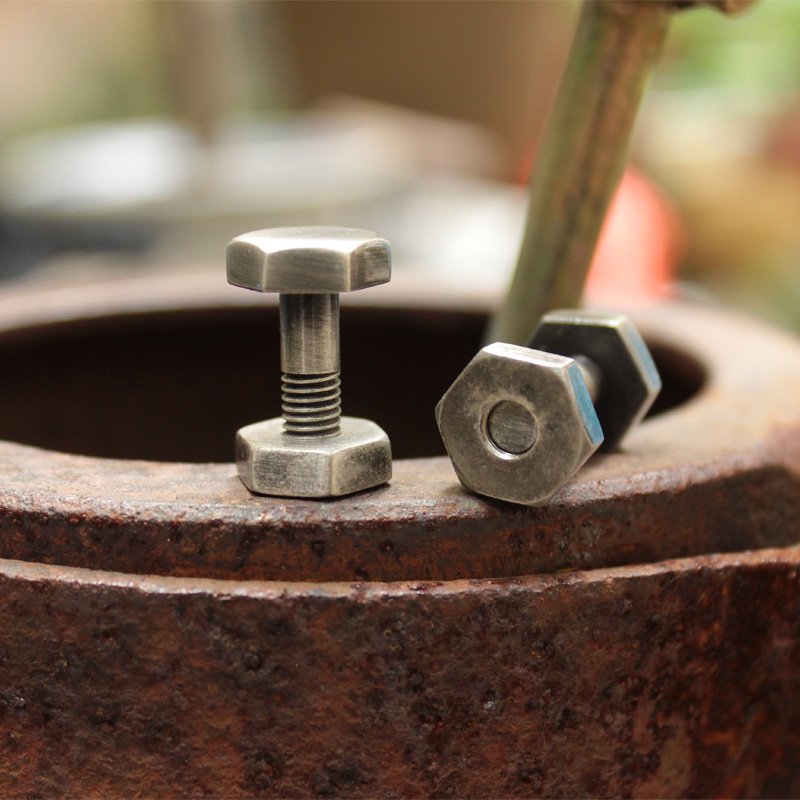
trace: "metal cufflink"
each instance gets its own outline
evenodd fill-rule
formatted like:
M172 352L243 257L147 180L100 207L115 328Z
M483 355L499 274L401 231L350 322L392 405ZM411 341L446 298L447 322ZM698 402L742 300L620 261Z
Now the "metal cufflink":
M436 408L436 420L446 449L461 483L469 490L489 497L527 505L538 505L550 499L602 444L611 449L645 415L661 388L661 380L647 346L629 318L622 314L588 310L562 310L545 314L528 347L499 343L486 346L473 358L442 397Z
M281 368L282 372L282 417L251 424L237 431L235 447L238 475L250 491L260 494L299 497L336 497L379 485L391 479L392 465L390 442L384 431L371 420L341 416L339 330L339 292L352 291L388 282L391 274L390 243L368 230L326 227L297 227L260 230L234 238L227 247L227 278L231 284L256 291L280 293Z

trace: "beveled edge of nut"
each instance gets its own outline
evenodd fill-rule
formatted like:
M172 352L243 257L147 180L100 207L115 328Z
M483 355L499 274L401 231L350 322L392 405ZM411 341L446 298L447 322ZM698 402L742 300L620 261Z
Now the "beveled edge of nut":
M308 438L286 434L283 430L283 418L275 418L247 425L236 432L236 455L237 473L247 488L255 494L275 496L317 498L342 496L378 486L389 481L392 475L391 445L388 436L378 425L370 420L343 416L340 420L340 433L334 436Z
M289 294L320 294L349 292L389 282L391 275L391 247L388 241L369 230L339 227L302 226L264 229L243 234L232 239L226 250L226 267L227 279L230 284L255 291Z
M603 434L579 367L573 359L512 344L495 343L484 348L469 362L442 397L436 407L436 419L445 447L461 483L471 491L497 499L528 505L537 505L548 501L602 443ZM520 454L503 453L488 439L485 426L488 415L497 403L511 400L527 409L536 421L536 437L531 448Z

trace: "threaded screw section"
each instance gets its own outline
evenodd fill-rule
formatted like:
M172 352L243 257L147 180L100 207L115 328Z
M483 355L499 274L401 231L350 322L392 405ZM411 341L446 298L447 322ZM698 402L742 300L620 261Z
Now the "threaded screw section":
M336 372L317 375L283 373L282 378L282 408L285 432L291 435L321 437L338 434L341 413L340 384L340 372Z

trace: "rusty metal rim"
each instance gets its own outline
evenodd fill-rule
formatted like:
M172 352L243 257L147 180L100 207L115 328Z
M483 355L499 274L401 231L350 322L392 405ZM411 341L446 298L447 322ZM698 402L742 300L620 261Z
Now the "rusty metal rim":
M686 458L680 466L701 481L724 474L727 460L733 453L739 465L746 464L752 455L758 461L775 434L800 422L800 413L782 400L800 390L800 345L788 336L757 323L736 318L740 340L733 345L729 340L730 314L711 308L666 303L637 316L637 320L650 339L689 353L709 375L704 390L689 403L643 423L626 441L623 451L592 462L554 500L561 505L584 501L588 494L598 498L611 496L632 477L629 466L639 475L659 476L664 490L680 488L687 475L676 473L674 454L653 447L664 427L688 429L691 433L681 445ZM16 497L22 505L32 496L45 500L50 497L65 510L74 511L88 498L96 510L157 518L162 507L172 515L178 508L190 517L215 509L221 519L235 510L237 524L242 524L242 512L261 524L271 512L289 522L308 507L310 501L261 498L250 495L236 480L234 464L194 464L106 459L48 451L14 442L0 442L2 498ZM143 280L120 281L83 291L74 287L58 292L27 291L5 292L0 336L53 322L114 314L254 305L248 294L220 289L218 279L201 274L192 278L169 276L161 281ZM349 512L357 510L359 519L373 501L416 519L448 515L447 494L461 493L447 458L396 460L394 479L389 487L325 503L337 520L346 522ZM112 474L127 480L125 499L115 495L108 484L94 485L90 477ZM386 306L420 298L407 284L394 293L384 292L379 298ZM56 488L65 475L84 477L83 492L71 496ZM470 511L495 513L496 505L471 496ZM465 295L462 303L486 307L487 300ZM426 499L417 494L435 475L436 483ZM422 471L426 474L421 487L413 479L413 474ZM25 462L24 474L15 474L14 462ZM155 479L147 468L157 464L160 472ZM175 498L173 489L183 484L181 496ZM714 419L714 430L702 423ZM620 473L618 467L623 460L627 471Z
M324 582L296 581L244 581L129 574L72 567L55 566L0 558L0 576L14 580L67 585L89 589L96 587L121 589L156 595L208 595L219 599L245 597L271 601L311 596L359 603L378 602L388 598L412 599L422 594L440 598L489 591L539 593L552 588L594 584L602 585L620 580L693 572L729 570L794 563L800 571L800 544L786 547L667 560L651 564L640 564L588 570L555 575L532 575L509 578L467 579L448 581Z
M691 490L723 484L722 504L736 494L735 476L750 473L782 495L797 491L800 475L800 410L784 399L800 395L800 347L796 341L764 326L709 308L667 303L635 316L646 335L697 362L708 373L704 389L689 402L644 422L626 441L623 451L594 459L547 506L532 510L469 496L460 487L447 458L397 460L391 485L331 502L254 497L236 478L234 464L194 464L112 460L54 452L0 441L0 514L6 531L29 532L32 526L40 527L38 547L52 535L52 520L69 530L75 548L95 530L128 527L165 541L179 525L200 527L213 548L229 533L239 548L244 531L285 539L281 547L292 547L291 536L308 536L309 527L337 542L349 536L359 548L377 534L398 531L422 554L446 562L464 538L506 541L509 531L561 530L585 523L586 514L614 516L612 507L620 497L632 522L652 498L661 498L660 517L650 532L655 541L670 522L671 502L684 497L682 514L691 513ZM221 285L217 274L120 281L85 289L7 291L0 299L3 310L0 335L19 336L53 322L162 311L226 308L253 305L251 297ZM634 548L626 555L595 559L580 552L569 564L526 565L465 567L446 578L500 576L563 568L587 568L713 552L720 547L714 539L659 547L657 541L646 556ZM419 304L419 289L400 281L393 291L375 292L379 305ZM354 580L399 580L396 569L361 570L356 564ZM449 293L453 306L485 308L487 299ZM80 553L64 562L52 551L40 560L86 567ZM761 541L756 546L785 545L799 538L797 531L788 530L780 541ZM236 570L231 565L224 570L194 573L196 577L232 577ZM418 579L437 577L428 567L400 576ZM339 579L345 572L340 567L319 573L320 580ZM134 572L173 569L145 561ZM116 569L122 562L99 561L87 565L102 569ZM606 520L592 536L603 535L616 522ZM242 577L263 578L264 573L242 571ZM0 556L19 559L18 551L5 551ZM765 517L764 529L779 528ZM190 574L184 566L170 574ZM276 551L269 556L276 564L281 554ZM270 577L280 579L277 566Z

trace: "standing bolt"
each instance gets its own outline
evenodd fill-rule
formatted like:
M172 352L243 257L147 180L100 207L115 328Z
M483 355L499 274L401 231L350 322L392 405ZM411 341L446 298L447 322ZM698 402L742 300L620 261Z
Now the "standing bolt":
M528 347L497 342L482 349L463 370L436 406L436 417L442 438L459 479L467 489L493 498L529 505L546 503L602 444L611 449L644 415L661 389L659 374L643 340L627 316L615 313L577 310L552 312L544 316Z
M252 493L301 497L323 497L344 495L381 484L391 479L391 453L389 439L380 427L368 420L341 416L338 294L389 282L391 272L389 243L370 231L349 228L315 227L263 229L236 237L227 247L227 282L254 291L279 293L283 417L252 424L237 431L236 457L239 476Z

